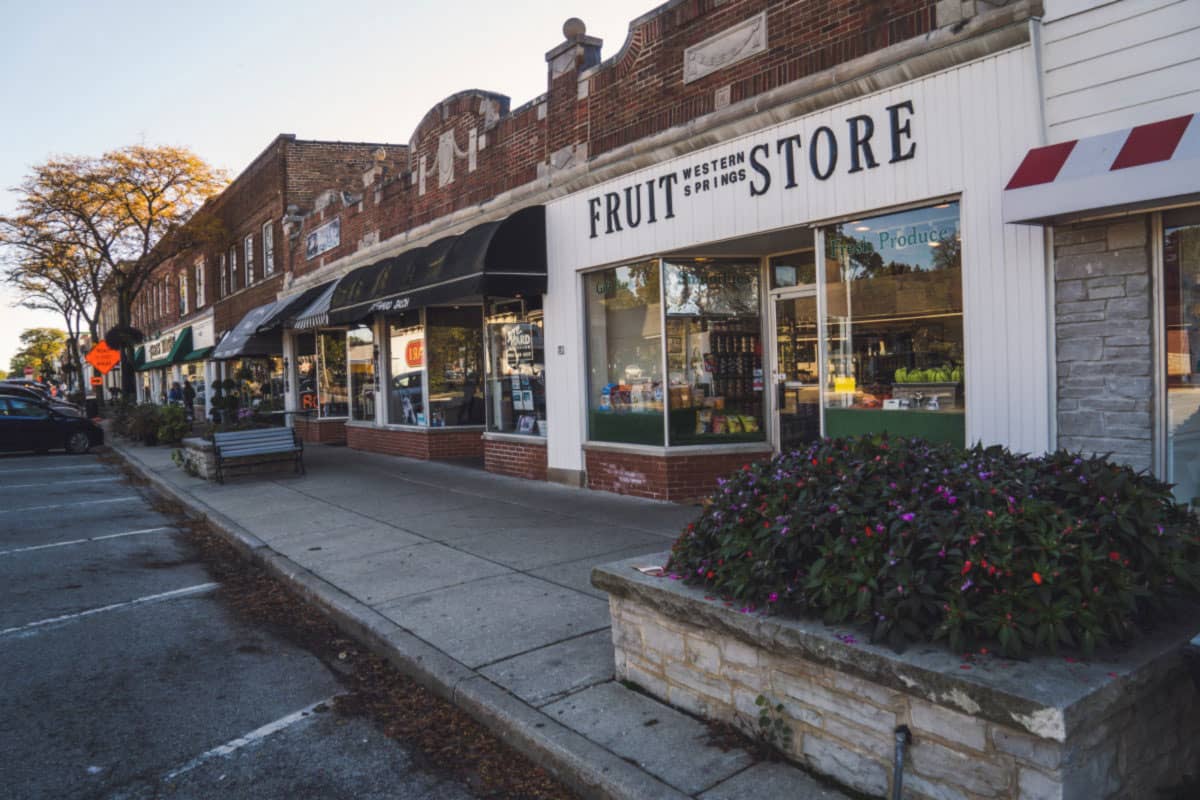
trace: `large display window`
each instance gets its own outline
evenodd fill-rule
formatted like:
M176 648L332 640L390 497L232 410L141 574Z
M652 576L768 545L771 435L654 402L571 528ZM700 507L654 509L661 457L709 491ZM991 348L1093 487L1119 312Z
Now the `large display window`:
M350 396L350 415L352 420L374 422L376 414L376 366L374 332L369 326L358 326L347 331L349 366Z
M1191 207L1162 213L1162 230L1164 324L1163 339L1166 362L1166 477L1178 502L1196 507L1200 506L1200 207Z
M665 341L669 388L669 445L686 445L765 440L764 385L758 262L709 259L663 262L665 313Z
M494 300L487 304L486 330L487 340L487 427L491 432L546 436L548 432L546 420L546 395L542 297Z
M825 384L825 435L833 437L883 431L964 445L965 441L965 411L961 241L958 202L950 203L833 225L824 229L825 273L825 326L827 369Z
M663 325L659 261L651 260L586 274L584 280L588 341L588 386L589 435L592 440L653 445L664 445L663 351L662 334Z
M298 336L296 342L296 372L301 410L316 411L319 418L343 418L349 415L349 396L347 384L347 338L345 330L329 330Z
M425 310L429 417L430 427L484 425L485 413L483 393L482 310L477 305L451 308L429 308Z
M388 379L388 413L387 420L390 424L411 425L426 425L423 389L423 380L425 357L425 339L419 311L415 310L387 318L387 327L389 340L390 368Z

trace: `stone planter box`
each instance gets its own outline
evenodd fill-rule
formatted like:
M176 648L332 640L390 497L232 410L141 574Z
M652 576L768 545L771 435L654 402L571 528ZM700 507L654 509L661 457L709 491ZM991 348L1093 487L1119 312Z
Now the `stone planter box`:
M193 465L196 476L207 480L216 481L216 460L212 442L200 437L192 437L183 439L180 450L184 459L184 470L188 464ZM237 472L233 474L238 477L262 473L291 473L290 466L281 466L279 455L265 455L260 457L241 458L237 460Z
M913 738L904 766L904 796L929 800L1153 798L1157 789L1181 785L1184 775L1200 773L1200 701L1181 649L1200 622L1164 628L1115 658L1085 663L1062 657L1015 662L989 656L963 657L933 646L914 646L903 654L867 643L861 633L805 621L742 613L680 581L643 575L633 567L666 563L666 554L628 560L594 569L591 583L609 593L617 675L678 708L750 729L758 720L757 696L782 704L794 735L789 758L867 796L891 796L895 728L907 725Z

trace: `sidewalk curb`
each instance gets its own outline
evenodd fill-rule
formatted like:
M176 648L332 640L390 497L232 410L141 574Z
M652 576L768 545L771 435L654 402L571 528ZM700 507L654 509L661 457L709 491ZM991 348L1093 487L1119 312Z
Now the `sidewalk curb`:
M443 653L332 584L288 558L208 504L189 495L149 469L125 446L109 441L110 450L158 493L181 505L189 516L206 522L244 556L284 582L331 617L335 624L349 635L363 642L406 676L465 711L493 733L588 800L684 800L687 796L631 763L564 726L460 662Z

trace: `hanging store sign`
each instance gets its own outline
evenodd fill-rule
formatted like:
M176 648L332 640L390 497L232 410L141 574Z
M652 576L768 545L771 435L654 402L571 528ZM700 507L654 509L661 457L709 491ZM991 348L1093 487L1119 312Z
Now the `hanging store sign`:
M913 123L916 112L912 99L886 106L878 112L850 115L838 124L796 123L778 128L771 140L753 139L723 150L712 147L697 159L676 159L669 170L641 176L637 181L586 197L588 235L590 239L613 236L685 215L686 199L707 195L735 194L753 199L780 192L802 191L813 182L824 183L839 174L854 175L915 159L918 149Z

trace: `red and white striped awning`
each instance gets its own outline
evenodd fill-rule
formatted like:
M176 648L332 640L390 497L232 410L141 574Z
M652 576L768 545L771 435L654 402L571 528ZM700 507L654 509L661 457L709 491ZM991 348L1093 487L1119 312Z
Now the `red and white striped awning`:
M1046 223L1091 212L1143 207L1151 203L1200 196L1200 114L1193 114L1091 137L1035 148L1029 151L1006 187L1003 198L1003 218L1006 223Z

